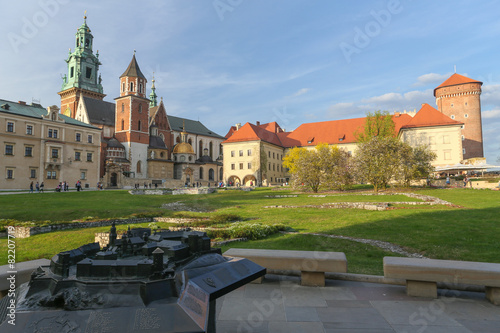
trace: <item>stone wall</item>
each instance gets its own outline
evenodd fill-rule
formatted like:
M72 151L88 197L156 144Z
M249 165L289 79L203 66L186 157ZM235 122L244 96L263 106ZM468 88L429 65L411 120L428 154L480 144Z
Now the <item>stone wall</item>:
M27 227L19 226L14 226L14 231L13 236L17 238L27 238L33 235L71 229L84 228L93 228L97 227L110 226L114 221L116 225L123 224L131 224L151 222L153 221L153 218L146 218L124 219L108 220L89 222L83 222L67 223L44 226Z

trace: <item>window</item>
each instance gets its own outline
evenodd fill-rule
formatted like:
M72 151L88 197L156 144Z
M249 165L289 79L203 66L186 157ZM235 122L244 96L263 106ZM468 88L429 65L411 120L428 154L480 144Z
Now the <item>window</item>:
M30 169L30 178L36 178L36 169Z
M9 168L7 169L6 170L6 178L9 179L14 179L14 169Z
M92 68L90 67L86 67L86 78L89 79L91 78L92 74Z
M465 127L465 125L463 125L462 124L461 129L464 129Z
M81 171L80 178L82 180L86 179L86 171Z
M273 151L273 160L275 157L275 153Z
M142 104L139 104L139 113L142 113Z
M467 154L466 153L466 149L464 147L463 149L463 155Z
M141 122L139 119L138 124L138 131L141 131Z
M81 159L81 152L76 151L75 154L75 161L80 161Z
M125 92L125 83L122 83L122 92ZM123 104L122 105L123 107Z
M204 168L200 167L199 172L199 178L202 179L203 179L203 169Z
M70 78L73 78L74 74L74 67L71 67L70 70Z
M268 155L269 159L271 156L271 152L269 150Z
M235 164L233 164L235 163L231 164L231 170L235 170Z
M451 160L451 151L447 150L445 151L444 152L444 159L447 160Z
M53 137L53 131L54 130L50 129L48 131L48 137L51 138Z
M452 102L451 107L454 107L454 104ZM452 117L452 119L453 119L453 118Z
M134 89L134 84L132 81L130 84L130 91L132 91L133 93Z
M29 135L33 135L33 126L31 125L27 125L26 130L26 134Z
M138 161L136 165L136 171L137 173L141 173L142 172L141 169L142 164L141 166L141 161ZM182 155L181 157L183 157Z
M81 140L81 133L76 133L75 140L76 142L80 142Z
M13 155L14 153L14 145L10 144L6 144L5 149L5 155Z
M242 157L243 155L243 150L240 150L239 152L239 156Z
M32 152L33 148L32 146L25 146L25 156L27 157L31 157L33 156Z
M447 135L443 135L443 144L449 144L450 142L450 137Z
M465 102L465 106L469 105L467 104L469 103Z
M271 163L269 163L269 167L268 170L271 171Z
M14 123L12 122L7 122L7 132L14 132Z
M88 143L93 143L93 135L89 134L88 137Z
M450 117L451 119L455 119L455 115L451 115Z
M234 157L235 155L235 151L231 151L231 157Z
M55 148L54 148L51 150L52 154L52 158L58 158L59 156L59 150Z
M464 118L468 118L468 114L464 114Z
M243 168L243 163L239 163L239 169L242 170Z
M47 179L58 179L56 178L57 176L56 171L47 171Z
M143 85L141 82L139 85L139 92L142 93L143 93ZM141 113L141 109L140 107L140 111Z
M249 149L247 151L247 156L251 156L252 155L252 151L253 150Z
M213 169L211 169L213 168L209 169L209 179L210 181L214 181L214 177L215 173Z
M124 130L124 121L122 118L121 123L121 130Z
M249 170L250 169L252 168L251 162L249 162L247 166Z
M462 141L466 140L465 139L464 135L461 136Z
M58 138L58 130L54 129L53 132L53 138Z
M122 104L122 108L121 112L124 112L125 106L123 102Z
M87 160L88 162L92 162L93 158L93 154L91 153L87 153Z

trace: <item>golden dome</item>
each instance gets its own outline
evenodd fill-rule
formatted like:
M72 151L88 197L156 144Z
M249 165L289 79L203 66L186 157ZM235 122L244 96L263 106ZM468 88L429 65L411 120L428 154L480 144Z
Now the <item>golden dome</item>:
M173 153L181 153L194 154L194 151L190 143L182 142L174 146Z

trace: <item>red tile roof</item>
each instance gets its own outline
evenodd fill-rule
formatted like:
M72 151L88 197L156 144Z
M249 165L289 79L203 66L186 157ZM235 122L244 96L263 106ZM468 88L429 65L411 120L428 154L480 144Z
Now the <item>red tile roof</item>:
M434 126L457 125L462 125L463 123L457 121L450 118L428 104L425 103L415 116L405 125L401 128L406 128L427 127Z
M254 125L250 123L246 123L223 143L239 142L250 141L256 141L260 140L279 146L283 146L276 133L268 131L260 126Z
M227 139L233 135L237 130L236 126L231 126L228 132L225 136L226 140Z
M455 73L449 78L440 85L434 89L434 97L436 94L436 90L440 88L450 86L463 84L468 83L478 83L482 84L482 82L480 81L474 80L459 74Z
M276 133L283 132L283 131L277 122L272 122L270 123L269 123L258 125L260 127L271 132Z

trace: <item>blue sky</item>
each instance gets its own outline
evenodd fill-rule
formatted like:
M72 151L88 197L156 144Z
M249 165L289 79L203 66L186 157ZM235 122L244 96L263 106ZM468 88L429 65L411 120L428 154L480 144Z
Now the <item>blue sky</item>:
M66 73L65 59L69 48L74 48L74 34L83 21L83 13L87 10L87 22L94 36L94 51L99 49L105 100L112 101L119 93L119 77L127 67L134 50L141 69L148 79L148 89L155 72L157 92L163 99L169 114L199 120L223 136L234 123L277 121L285 130L293 130L302 123L358 117L375 110L401 111L419 109L422 103L436 104L432 90L450 76L456 67L458 73L484 82L482 98L483 132L487 161L493 164L500 155L500 21L498 17L500 5L497 1L425 1L395 0L374 1L246 0L77 1L61 0L27 0L2 4L0 68L0 98L16 101L40 99L43 106L60 105L58 93L61 87L61 74Z

